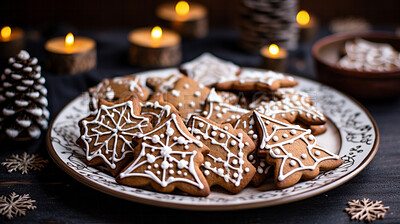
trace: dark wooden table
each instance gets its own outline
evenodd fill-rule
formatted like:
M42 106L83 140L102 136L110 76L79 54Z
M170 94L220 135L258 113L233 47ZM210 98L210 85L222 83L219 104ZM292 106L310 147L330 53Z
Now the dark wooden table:
M27 212L27 216L14 218L10 221L0 216L0 223L156 223L173 223L177 221L191 223L350 223L350 217L343 211L347 202L353 199L369 198L373 200L382 200L386 206L390 206L390 210L384 219L375 221L377 223L400 223L400 115L400 98L382 100L364 100L360 102L371 112L379 127L381 139L379 149L374 159L360 174L345 184L323 194L297 202L278 206L238 211L214 212L201 212L177 210L144 205L116 198L89 188L67 175L52 161L47 153L44 134L39 140L31 142L21 142L1 141L0 146L0 163L13 154L37 153L50 161L42 171L30 171L27 175L16 172L8 173L4 166L0 166L0 195L9 195L12 191L21 194L29 194L36 202L37 209ZM44 69L43 73L47 81L49 107L52 117L69 101L103 79L137 72L145 69L129 66L126 62L126 52L128 45L126 38L128 30L96 31L80 32L79 34L94 38L98 44L98 68L90 72L73 76L52 74ZM237 46L237 35L234 30L225 29L221 30L212 30L208 37L200 40L188 40L183 42L183 61L188 61L206 51L212 52L217 56L230 60L242 66L258 67L260 61L259 56L242 52ZM300 45L297 51L291 53L287 72L313 78L315 77L310 54L312 43ZM31 55L38 57L42 65L44 60L44 42L49 36L29 40L27 48ZM53 36L68 33L60 28L59 32L53 32ZM319 31L319 37L330 34L325 30Z

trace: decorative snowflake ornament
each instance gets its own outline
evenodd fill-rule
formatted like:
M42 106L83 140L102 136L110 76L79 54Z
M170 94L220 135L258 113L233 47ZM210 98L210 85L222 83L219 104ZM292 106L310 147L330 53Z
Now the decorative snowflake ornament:
M345 208L344 210L350 215L352 220L365 220L369 222L371 222L375 220L380 218L384 218L385 215L389 207L384 207L384 206L381 201L377 201L373 202L368 199L364 198L363 200L353 200L348 202L349 208Z
M40 170L45 167L44 166L45 163L48 163L48 160L44 159L41 157L35 154L36 155L30 155L25 152L21 155L12 155L11 158L5 160L7 161L1 163L1 165L5 166L8 172L10 173L18 170L22 172L22 174L27 174L29 170Z
M28 193L21 196L14 192L9 195L9 197L4 196L0 196L0 214L4 216L6 216L7 219L11 219L16 216L23 216L25 215L27 210L33 210L37 207L33 205L36 201L31 199Z

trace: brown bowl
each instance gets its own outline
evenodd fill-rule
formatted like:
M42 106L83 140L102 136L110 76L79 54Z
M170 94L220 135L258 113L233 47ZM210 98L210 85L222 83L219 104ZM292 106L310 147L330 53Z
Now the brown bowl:
M312 53L318 79L322 82L348 93L353 96L359 98L367 98L371 99L391 97L400 95L400 69L394 69L389 71L379 72L363 71L351 70L338 67L337 63L341 56L341 53L346 41L361 38L370 41L380 43L388 43L398 51L400 51L400 38L391 33L383 32L371 32L369 33L348 34L340 35L334 35L323 38L315 43L312 49Z

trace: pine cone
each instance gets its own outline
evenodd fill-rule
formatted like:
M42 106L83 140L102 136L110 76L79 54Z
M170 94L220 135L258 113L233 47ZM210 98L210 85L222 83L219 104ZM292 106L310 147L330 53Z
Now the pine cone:
M11 57L8 61L8 66L1 75L0 98L0 134L16 140L27 140L39 138L42 130L47 129L48 126L49 112L46 108L48 104L47 97L47 88L44 86L45 80L41 75L41 66L37 64L39 59L32 57L32 59L27 51L22 50L15 58Z

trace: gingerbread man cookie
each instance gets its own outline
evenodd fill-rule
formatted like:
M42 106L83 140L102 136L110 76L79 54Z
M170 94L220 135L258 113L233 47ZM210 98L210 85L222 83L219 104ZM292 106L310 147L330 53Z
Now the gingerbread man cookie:
M198 116L192 116L188 122L188 129L191 133L194 136L210 148L210 153L205 156L205 160L201 168L210 186L218 185L233 193L237 193L246 187L253 177L255 173L255 169L247 159L248 154L254 150L255 146L251 139L240 129L236 130L229 124L218 124L205 118Z
M275 91L279 88L284 87L292 87L297 85L297 81L293 77L272 71L253 71L245 70L236 77L231 75L231 78L226 81L222 80L214 85L215 88L222 90L228 90L249 91L253 92L258 90L259 91L265 91L270 92Z
M241 108L241 107L233 105L223 102L222 98L216 93L214 88L212 88L207 98L206 103L201 114L203 116L207 118L218 123L222 123L231 122L240 118L240 116L249 112L249 110Z
M132 140L137 134L152 128L148 118L139 116L141 109L137 96L132 96L128 99L121 99L114 103L111 103L101 99L96 114L91 115L81 120L79 123L81 135L77 142L86 152L85 157L87 161L88 165L92 165L105 164L113 176L117 175L121 169L129 163L133 157L134 146L132 144Z
M215 84L224 80L229 80L238 75L241 71L240 67L231 62L220 59L209 53L205 53L200 56L192 61L184 63L180 67L180 71L187 76L192 79L207 86L211 86Z
M104 99L108 101L115 101L119 99L124 97L130 93L134 93L138 96L139 100L144 101L149 97L149 91L145 88L141 86L140 82L140 78L136 76L127 76L123 77L109 79L105 79L96 86L89 89L89 94L91 98L90 105L91 110L96 110L98 103L99 99Z
M314 178L319 174L320 170L331 170L341 165L342 161L340 157L330 152L317 144L316 138L311 134L311 130L304 129L297 125L292 125L272 118L264 115L254 110L255 121L260 135L260 151L265 151L267 162L275 167L275 182L278 188L284 188L289 187L295 184L301 179L310 179Z
M208 147L190 134L182 120L179 116L176 111L172 111L170 115L166 118L152 130L144 133L138 136L134 159L120 174L116 179L119 183L135 187L148 185L150 184L156 191L168 193L177 188L192 195L203 196L207 196L210 192L209 186L200 169L201 164L205 161L203 155L209 152Z

